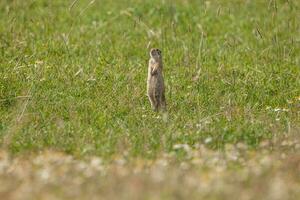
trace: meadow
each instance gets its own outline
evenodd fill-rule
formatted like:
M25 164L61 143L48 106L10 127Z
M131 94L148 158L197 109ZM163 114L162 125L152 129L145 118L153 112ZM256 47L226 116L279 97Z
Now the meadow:
M67 198L84 199L181 199L191 198L222 199L300 199L300 140L300 2L288 0L233 0L229 1L177 0L128 0L94 0L34 0L1 0L0 5L0 183L2 187L0 194L8 199L63 199ZM152 111L146 93L147 67L150 47L162 49L163 55L167 105L167 113L156 113Z

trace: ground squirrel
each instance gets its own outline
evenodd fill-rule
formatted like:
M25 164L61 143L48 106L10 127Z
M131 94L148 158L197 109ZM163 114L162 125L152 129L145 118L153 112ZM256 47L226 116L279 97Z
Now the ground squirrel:
M150 58L148 68L147 90L147 94L151 104L151 106L154 111L158 111L161 107L165 112L166 106L165 93L165 89L163 76L162 69L163 71L162 55L160 50L158 49L151 49L150 52Z

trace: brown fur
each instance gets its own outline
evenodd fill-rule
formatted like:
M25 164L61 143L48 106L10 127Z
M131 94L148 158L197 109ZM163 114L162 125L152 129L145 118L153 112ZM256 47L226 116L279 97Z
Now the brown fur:
M151 104L152 109L156 111L160 109L166 110L165 88L164 84L163 71L163 67L161 51L158 49L151 49L150 53L150 57L148 69L147 90L147 94Z

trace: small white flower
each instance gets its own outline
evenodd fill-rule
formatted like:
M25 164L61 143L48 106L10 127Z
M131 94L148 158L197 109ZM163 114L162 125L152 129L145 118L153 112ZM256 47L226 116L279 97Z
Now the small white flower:
M173 149L178 150L179 149L183 149L187 152L191 151L190 150L190 146L187 144L175 144L173 147Z
M281 109L279 108L275 108L274 111L277 112L281 111Z
M212 142L212 138L210 137L206 138L204 141L204 143L207 144L211 142Z

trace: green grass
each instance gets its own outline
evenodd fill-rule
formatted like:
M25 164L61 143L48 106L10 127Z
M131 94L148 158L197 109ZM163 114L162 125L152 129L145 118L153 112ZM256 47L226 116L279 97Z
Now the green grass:
M254 148L263 140L287 134L292 130L300 127L299 105L300 87L300 3L296 1L246 1L238 0L226 1L168 0L164 1L154 0L150 1L134 0L127 1L115 0L102 0L89 4L90 1L77 1L70 10L71 1L60 0L18 1L5 0L0 2L0 144L14 153L28 152L51 148L78 156L95 155L110 159L115 155L123 154L152 158L161 153L173 151L174 144L187 144L191 146L211 140L205 145L210 148L220 150L227 144L245 143ZM146 94L146 83L148 52L150 47L157 47L163 50L168 116L152 112ZM274 108L287 109L278 111Z

